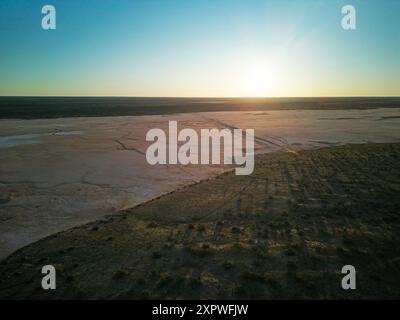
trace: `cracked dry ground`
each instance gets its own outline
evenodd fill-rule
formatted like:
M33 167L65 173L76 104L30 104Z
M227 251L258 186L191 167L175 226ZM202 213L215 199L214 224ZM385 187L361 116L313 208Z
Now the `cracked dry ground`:
M363 145L351 145L291 153L257 155L255 172L250 176L236 176L231 172L180 190L131 209L109 216L102 220L56 234L19 250L1 263L0 298L279 298L400 298L400 248L399 244L400 230L400 144L367 144ZM57 289L48 291L41 290L41 266L52 263L57 269ZM341 267L347 264L355 265L357 272L357 290L341 290Z

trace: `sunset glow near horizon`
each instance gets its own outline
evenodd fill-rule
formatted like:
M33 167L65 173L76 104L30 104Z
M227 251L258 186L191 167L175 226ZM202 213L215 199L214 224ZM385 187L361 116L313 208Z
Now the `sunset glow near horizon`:
M169 0L153 1L101 0L94 3L89 1L64 1L15 0L0 2L0 37L2 47L0 53L0 96L22 95L67 96L232 97L370 96L400 96L400 1L358 0L275 1L271 0L221 0L203 1ZM41 27L41 7L49 2L57 9L57 29L45 31ZM351 3L357 10L357 30L347 31L341 27L341 7Z

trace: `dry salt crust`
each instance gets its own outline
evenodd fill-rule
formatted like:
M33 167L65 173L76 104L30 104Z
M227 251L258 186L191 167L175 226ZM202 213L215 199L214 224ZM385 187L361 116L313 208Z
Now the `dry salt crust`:
M339 144L374 142L400 142L400 109L388 109L366 110L321 110L250 112L224 112L145 116L46 119L42 120L0 120L0 259L26 245L56 232L94 220L122 209L127 208L180 188L217 175L233 167L226 165L214 165L188 166L174 165L152 166L146 163L145 152L150 143L145 141L146 132L152 128L162 128L167 132L169 119L178 121L178 129L192 128L198 131L202 128L254 128L256 153L282 151L295 152L299 150Z

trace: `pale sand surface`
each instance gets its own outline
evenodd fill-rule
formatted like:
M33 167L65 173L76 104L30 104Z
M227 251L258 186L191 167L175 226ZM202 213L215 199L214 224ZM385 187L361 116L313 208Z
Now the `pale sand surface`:
M167 129L169 120L177 120L179 128L251 128L255 128L257 152L291 151L339 144L377 142L400 142L400 109L385 109L355 110L299 110L256 112L228 112L172 114L161 116L136 116L93 118L71 118L32 120L0 120L0 259L28 244L58 231L94 220L122 209L130 207L185 186L216 175L233 167L227 166L151 166L147 164L144 154L149 143L145 141L146 132L152 128Z

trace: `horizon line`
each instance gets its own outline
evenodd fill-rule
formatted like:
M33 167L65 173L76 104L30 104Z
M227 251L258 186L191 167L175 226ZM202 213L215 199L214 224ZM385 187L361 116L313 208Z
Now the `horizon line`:
M259 96L255 97L247 96L145 96L111 95L70 95L0 95L0 98L137 98L160 99L225 99L281 99L316 98L400 98L400 95L358 95L318 96L274 96L270 97L266 96Z

